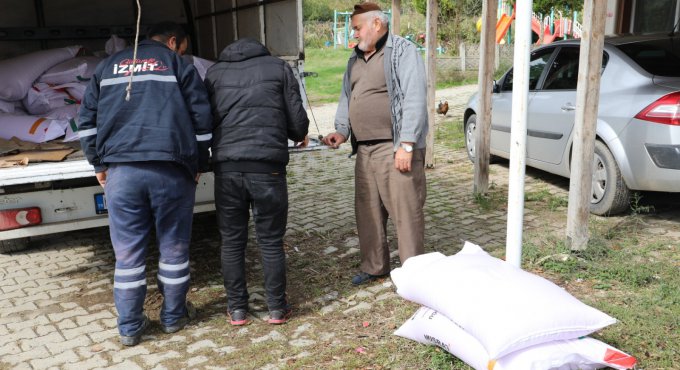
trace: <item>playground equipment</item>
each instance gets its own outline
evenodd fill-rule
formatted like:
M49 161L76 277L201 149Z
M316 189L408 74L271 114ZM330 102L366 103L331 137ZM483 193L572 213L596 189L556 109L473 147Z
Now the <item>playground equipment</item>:
M513 11L512 15L508 16L507 14L503 13L497 23L496 28L496 43L503 43L503 40L515 18L515 12Z
M573 19L564 18L561 12L558 12L558 16L556 18L554 12L551 12L551 15L543 17L540 14L532 13L532 31L540 36L537 44L541 44L541 23L543 24L543 44L547 44L552 42L558 38L562 38L566 39L568 35L574 38L581 38L582 30L581 24L577 21L577 14L575 11L574 14Z
M562 12L558 11L556 16L554 9L550 15L545 16L535 13L532 14L532 31L538 36L538 40L536 44L548 44L559 38L566 39L568 35L573 38L581 38L582 32L582 26L577 20L578 13L574 11L572 20L563 16ZM499 2L497 15L498 19L496 27L496 43L500 44L507 43L511 43L512 32L509 32L515 19L515 7L504 0ZM478 32L481 32L482 23L481 17L477 22L476 26ZM543 27L543 32L540 31Z
M340 12L334 9L333 37L333 43L334 49L337 49L338 45L341 45L346 48L355 46L350 44L350 39L353 38L353 31L351 28L351 21L350 19L352 12ZM382 11L390 18L390 27L392 23L392 14L390 9L386 11Z

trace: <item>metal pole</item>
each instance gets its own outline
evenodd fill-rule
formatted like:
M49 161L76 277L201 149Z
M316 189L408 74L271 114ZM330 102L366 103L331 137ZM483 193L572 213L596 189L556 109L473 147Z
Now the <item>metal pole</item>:
M512 100L510 160L508 207L506 253L506 261L521 268L522 239L524 208L524 193L526 158L526 144L528 112L530 48L531 44L531 21L533 0L518 0L516 4L516 27L514 57L514 70Z
M348 48L350 32L349 30L350 24L350 16L347 14L345 14L345 28L344 47L347 48Z
M333 41L334 49L337 49L337 10L334 10L333 32Z

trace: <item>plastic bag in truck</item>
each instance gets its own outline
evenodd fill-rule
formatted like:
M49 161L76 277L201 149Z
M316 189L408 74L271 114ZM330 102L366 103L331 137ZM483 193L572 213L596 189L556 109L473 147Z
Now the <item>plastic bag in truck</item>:
M0 100L14 101L23 99L34 82L47 70L55 65L72 58L77 54L81 47L79 45L61 48L39 51L4 60L0 60Z

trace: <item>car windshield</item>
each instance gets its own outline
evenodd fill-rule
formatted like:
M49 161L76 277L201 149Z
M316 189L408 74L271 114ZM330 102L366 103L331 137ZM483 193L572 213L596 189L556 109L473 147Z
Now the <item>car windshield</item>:
M668 38L620 45L617 47L632 59L646 71L654 75L669 77L680 77L680 37Z

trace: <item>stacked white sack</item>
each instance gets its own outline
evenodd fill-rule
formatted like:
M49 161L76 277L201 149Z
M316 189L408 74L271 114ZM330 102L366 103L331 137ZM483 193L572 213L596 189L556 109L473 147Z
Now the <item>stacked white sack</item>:
M0 61L0 100L11 101L15 101L23 99L34 82L47 70L57 64L74 57L80 49L80 45L61 48L39 51Z
M564 290L546 279L522 270L483 251L479 246L466 242L464 248L455 255L447 257L439 253L431 253L407 259L403 266L392 271L391 276L397 288L397 293L404 298L431 308L443 314L480 342L491 359L498 359L510 353L538 344L559 340L573 339L584 336L614 323L615 319L594 308L584 304Z

